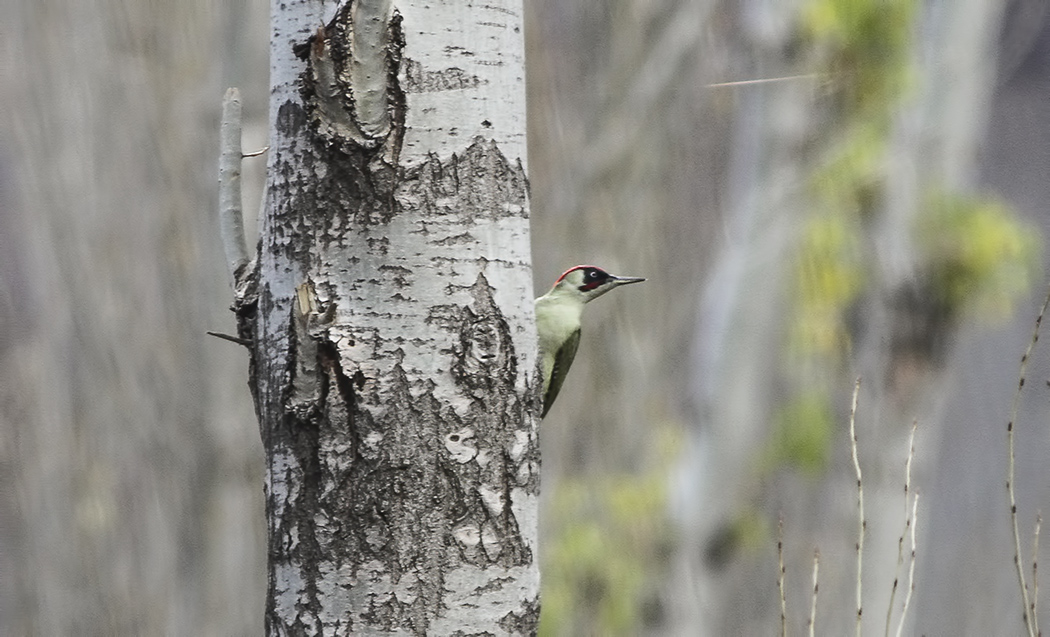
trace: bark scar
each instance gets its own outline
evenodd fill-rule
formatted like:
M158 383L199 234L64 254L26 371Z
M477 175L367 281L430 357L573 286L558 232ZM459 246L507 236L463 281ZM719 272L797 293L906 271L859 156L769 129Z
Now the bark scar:
M382 0L357 0L343 3L329 23L320 27L305 43L296 45L293 52L308 63L300 78L300 93L314 131L329 144L349 154L365 151L382 164L397 166L404 134L406 99L399 78L405 41L399 13ZM362 25L354 25L355 16L363 20Z
M462 307L459 339L454 351L452 373L458 384L469 388L475 398L484 399L486 394L497 391L498 385L504 383L513 385L516 374L517 361L514 352L510 329L493 298L492 289L483 273L479 273L471 291L474 300L473 307Z

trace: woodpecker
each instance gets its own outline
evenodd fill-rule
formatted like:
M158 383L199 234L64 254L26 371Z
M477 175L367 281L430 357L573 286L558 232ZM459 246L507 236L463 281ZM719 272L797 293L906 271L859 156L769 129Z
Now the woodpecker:
M644 281L645 278L614 276L597 267L589 265L578 265L566 271L558 278L549 292L535 300L535 310L539 341L539 353L543 378L543 393L544 399L541 418L546 416L559 392L576 353L579 344L581 328L581 316L585 304L619 286Z

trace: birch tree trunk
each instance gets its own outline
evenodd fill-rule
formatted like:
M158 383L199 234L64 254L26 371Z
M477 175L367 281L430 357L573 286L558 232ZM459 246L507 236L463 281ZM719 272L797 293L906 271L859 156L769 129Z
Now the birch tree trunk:
M299 0L271 3L271 145L258 260L239 283L236 304L242 337L252 340L251 382L267 460L268 571L267 634L521 634L534 632L539 611L536 532L539 456L537 441L535 351L525 155L524 59L520 2L501 0L487 4L360 1L336 5Z

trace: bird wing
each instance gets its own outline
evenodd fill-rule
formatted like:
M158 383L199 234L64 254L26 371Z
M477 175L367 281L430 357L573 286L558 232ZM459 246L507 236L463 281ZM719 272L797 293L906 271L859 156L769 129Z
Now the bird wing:
M546 416L560 390L578 349L580 338L580 329L576 329L563 344L556 353L547 390L544 399L544 403L541 418Z

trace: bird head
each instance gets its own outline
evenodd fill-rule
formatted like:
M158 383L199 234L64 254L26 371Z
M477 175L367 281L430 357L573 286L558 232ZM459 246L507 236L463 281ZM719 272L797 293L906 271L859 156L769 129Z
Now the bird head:
M552 292L569 295L579 298L584 304L619 286L634 283L645 281L642 277L628 277L612 275L595 266L589 265L578 265L564 272L555 283Z

